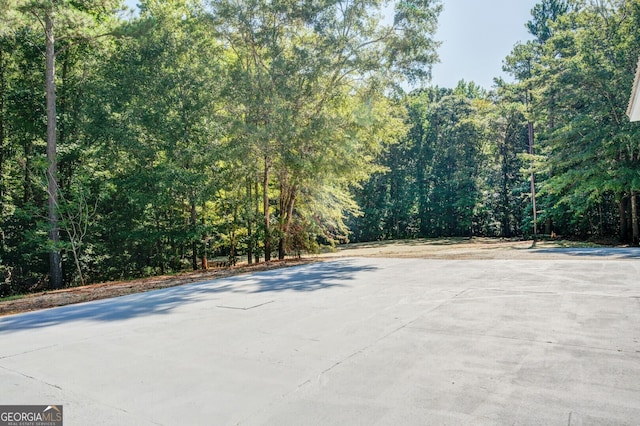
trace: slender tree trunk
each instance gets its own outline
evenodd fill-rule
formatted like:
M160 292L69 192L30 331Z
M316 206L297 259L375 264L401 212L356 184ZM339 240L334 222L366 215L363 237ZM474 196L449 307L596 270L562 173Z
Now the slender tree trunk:
M3 47L0 45L0 219L4 210L5 202L6 186L4 178L4 167L6 159L6 153L5 149L6 139L5 120L7 119L5 109L5 100L7 95L6 78L6 70ZM5 240L4 230L0 228L0 252L3 251Z
M285 227L285 235L289 235L290 233L291 225L293 218L293 214L296 198L297 200L297 192L298 188L295 184L294 186L289 200L289 203L287 213L287 219Z
M203 270L208 270L207 250L208 240L208 236L205 232L203 235L203 251L201 261L201 265ZM205 223L206 211L206 202L202 202L201 208L201 212L200 222L203 230L205 229L206 221Z
M620 197L618 204L619 216L619 229L620 227L619 234L620 242L627 242L628 240L627 224L626 205L626 198L623 193Z
M638 196L638 191L632 191L631 196L631 208L632 230L632 245L636 246L640 245L640 225L638 221L638 204L637 200Z
M509 239L511 236L511 229L509 209L509 173L508 175L509 166L507 158L508 154L507 143L509 135L509 125L506 124L502 142L500 146L501 168L501 206L502 228L501 235Z
M197 251L198 240L195 238L197 226L197 216L196 203L193 199L190 204L190 217L193 234L194 235L192 243L192 270L198 270Z
M256 264L260 263L259 243L256 236L256 241L255 239L256 244L254 252L254 259ZM256 196L258 198L260 184L260 180L261 179L257 178L254 183L255 185L254 192ZM255 214L256 222L260 215L260 202L256 202L255 205ZM256 228L257 226L257 221L256 223Z
M536 197L535 178L535 174L532 166L531 177L531 196L533 215L533 233L534 245L537 240L537 216ZM528 125L529 151L532 156L534 155L534 127L533 123L529 120ZM533 158L532 161L533 164Z
M71 245L73 254L80 283L81 286L84 286L85 284L80 263L78 249L76 243L72 241Z
M0 46L0 215L4 209L5 186L4 177L5 147L6 138L5 135L5 108L6 86L6 72L4 58L4 52L2 46ZM0 242L2 242L3 234L0 230Z
M286 255L285 244L285 237L284 235L279 239L278 248L278 259L281 260L285 259Z
M247 261L250 266L253 262L253 256L254 248L253 235L253 231L252 206L251 202L252 200L252 185L251 180L247 179L246 193L247 197L246 208L246 215L247 219L246 223L247 231Z
M237 204L234 207L233 217L232 222L230 243L229 266L235 266L237 260L236 255L237 251L237 247L236 230L238 222L238 210L239 208Z
M47 114L47 152L48 168L47 172L49 223L50 227L49 236L52 246L50 252L50 285L52 289L61 288L63 283L61 254L59 248L60 237L59 232L59 222L57 209L58 205L58 193L56 148L56 129L57 125L56 118L55 68L54 26L53 22L52 11L48 10L45 14L46 58L46 92Z
M270 170L267 157L265 160L263 179L263 207L265 235L264 236L264 250L265 262L269 262L271 258L271 248L270 215L269 209L270 211L269 186L269 174Z
M162 234L161 213L160 215L156 209L155 213L156 219L156 242L157 258L159 259L161 275L165 273L164 250L165 249L164 245L162 241L162 237L158 237ZM151 257L148 262L148 266L154 266Z
M281 223L281 233L282 233L279 244L278 257L282 261L286 255L285 245L287 236L289 235L297 191L297 185L292 186L287 188L285 192L286 194L281 204L281 215L283 215L283 219Z
M534 154L534 124L531 119L532 109L532 96L531 91L528 87L525 94L525 106L529 116L527 122L529 149L529 153L532 157ZM533 157L531 161L532 170L530 179L531 183L531 196L533 215L533 240L535 245L537 241L537 212L536 203L535 180L535 175L533 165Z
M279 208L278 223L279 236L278 247L278 259L283 260L286 254L285 251L285 244L286 232L285 234L286 208L288 202L287 200L289 196L289 187L285 182L287 177L281 176L280 179L281 182L280 187Z

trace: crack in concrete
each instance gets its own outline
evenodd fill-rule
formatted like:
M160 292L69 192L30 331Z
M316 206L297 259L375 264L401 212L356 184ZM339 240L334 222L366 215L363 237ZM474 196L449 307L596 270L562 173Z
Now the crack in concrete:
M30 350L8 355L0 356L0 360L7 359L19 356L44 350L52 348L59 346L58 344L55 344L51 345L45 346Z
M29 375L20 371L16 370L3 366L0 365L0 368L6 371L8 371L21 376L25 378L39 382L59 390L64 390L60 386L53 384L47 382L43 380Z
M216 307L224 309L236 310L240 310L245 311L257 308L274 302L276 301L273 300L251 306L247 307L230 306L224 305L217 305Z
M499 339L530 342L531 343L548 344L560 347L566 347L590 350L595 350L616 353L625 353L632 354L631 350L625 351L619 348L613 349L607 348L566 343L562 343L546 340L531 339L527 338L510 336L505 336L489 334L471 333L453 333L443 330L431 329L423 327L406 327L410 329L430 332L435 334L456 337L486 337Z
M24 378L38 382L50 387L62 391L66 391L62 387L48 382L17 370L16 370L0 365L0 369L16 374ZM93 398L89 398L83 394L83 397L85 401L89 399L93 402L110 408L121 412L134 417L138 417L137 415L123 408L119 407L109 404L104 403L102 400L97 400ZM152 424L159 426L166 426L165 424L157 422L148 418L145 418L146 421ZM66 392L70 392L67 389Z

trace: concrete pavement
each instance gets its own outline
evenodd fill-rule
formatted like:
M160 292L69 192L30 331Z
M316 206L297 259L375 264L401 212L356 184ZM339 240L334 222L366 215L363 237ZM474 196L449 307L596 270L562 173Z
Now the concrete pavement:
M64 404L65 425L314 425L485 424L508 425L640 425L640 263L636 257L583 259L580 253L556 260L490 260L344 259L178 287L49 310L0 318L0 404Z

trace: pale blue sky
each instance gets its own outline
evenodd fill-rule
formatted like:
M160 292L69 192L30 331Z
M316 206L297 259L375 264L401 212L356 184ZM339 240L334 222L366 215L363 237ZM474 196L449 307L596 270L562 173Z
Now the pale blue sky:
M501 76L509 79L502 71L502 61L510 52L515 42L530 39L524 24L531 18L530 11L539 0L443 0L444 10L440 16L438 33L435 38L443 42L439 50L441 63L434 66L432 83L444 87L454 87L460 79L474 82L488 89L493 86L493 78ZM128 5L135 6L138 0L125 0Z
M493 78L501 76L510 80L502 71L502 61L511 51L514 44L519 41L524 42L530 38L525 26L531 16L530 11L538 1L534 0L443 0L444 10L440 16L439 27L436 39L442 41L439 53L441 62L433 67L433 83L443 87L454 87L460 79L474 82L488 89L493 86Z

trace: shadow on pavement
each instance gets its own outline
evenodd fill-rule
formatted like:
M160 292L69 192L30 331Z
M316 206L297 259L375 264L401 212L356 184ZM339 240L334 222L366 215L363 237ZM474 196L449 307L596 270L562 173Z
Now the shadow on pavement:
M607 257L619 259L640 259L640 248L615 248L559 248L537 249L532 249L532 252L546 254L562 254L570 256L583 257Z
M344 282L352 279L356 273L377 269L373 267L357 265L347 259L333 262L324 262L216 280L207 282L190 284L96 301L4 317L0 318L0 334L18 330L42 328L75 321L119 321L142 316L170 314L177 306L201 301L203 296L231 294L246 294L248 298L252 294L260 293L293 291L298 292L312 292L334 287L345 286ZM215 305L215 296L211 308Z
M249 293L256 293L290 291L306 292L315 291L331 287L344 286L343 282L352 279L354 274L358 272L372 271L377 268L370 266L354 265L352 261L345 260L337 262L320 262L304 268L287 268L271 274L262 274L259 276L255 276L238 277L239 280L245 279L256 282L257 288L255 288Z
M482 241L484 239L475 239L468 237L449 237L445 238L422 238L399 240L385 240L369 242L355 243L350 243L346 245L342 245L338 246L339 251L348 252L349 250L364 249L370 249L400 246L418 247L425 246L453 246L471 243L475 241L486 243L488 243L495 240Z

